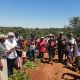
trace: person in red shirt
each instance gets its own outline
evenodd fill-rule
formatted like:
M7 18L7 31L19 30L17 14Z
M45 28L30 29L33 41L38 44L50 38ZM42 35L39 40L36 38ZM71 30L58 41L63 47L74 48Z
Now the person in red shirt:
M43 57L46 50L46 39L45 41L44 37L41 37L39 41L38 42L39 54L39 55L41 58L42 61L43 59Z

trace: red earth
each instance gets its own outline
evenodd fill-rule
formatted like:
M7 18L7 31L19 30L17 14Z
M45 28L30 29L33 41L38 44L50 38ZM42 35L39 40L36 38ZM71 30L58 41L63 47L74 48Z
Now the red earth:
M54 59L53 65L48 63L42 63L42 61L39 65L37 69L32 69L28 70L28 71L30 75L30 80L80 80L80 74L79 73L74 70L76 69L71 68L71 69L67 67L66 66L66 65L58 62L57 59L58 59L57 54ZM46 52L44 57L47 58L48 58L48 54Z

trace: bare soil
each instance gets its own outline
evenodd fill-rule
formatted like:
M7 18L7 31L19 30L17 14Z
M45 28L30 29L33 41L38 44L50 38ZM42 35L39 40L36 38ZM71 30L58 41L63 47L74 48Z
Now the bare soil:
M59 63L58 60L57 54L54 59L53 65L48 63L45 61L40 63L37 69L32 69L28 70L28 71L30 75L30 79L33 80L80 80L80 74L77 72L76 72L74 68L70 68L65 65L65 63ZM45 54L45 58L48 58L48 54L46 52Z

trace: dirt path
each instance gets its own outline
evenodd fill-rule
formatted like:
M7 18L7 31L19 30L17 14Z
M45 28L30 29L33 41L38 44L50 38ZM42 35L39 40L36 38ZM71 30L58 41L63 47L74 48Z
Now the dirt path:
M63 63L58 63L57 60L57 55L56 55L54 60L55 60L53 64L53 65L46 63L40 63L39 67L38 68L34 70L30 70L29 72L31 79L32 80L76 80L76 79L80 80L80 74L74 71L74 69L67 68L66 65L62 64ZM48 57L46 52L45 57Z

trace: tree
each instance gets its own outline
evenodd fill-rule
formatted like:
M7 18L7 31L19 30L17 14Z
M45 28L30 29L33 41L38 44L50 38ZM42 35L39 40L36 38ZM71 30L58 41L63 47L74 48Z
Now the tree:
M69 25L72 29L75 35L75 36L80 34L80 17L74 17L69 20Z

